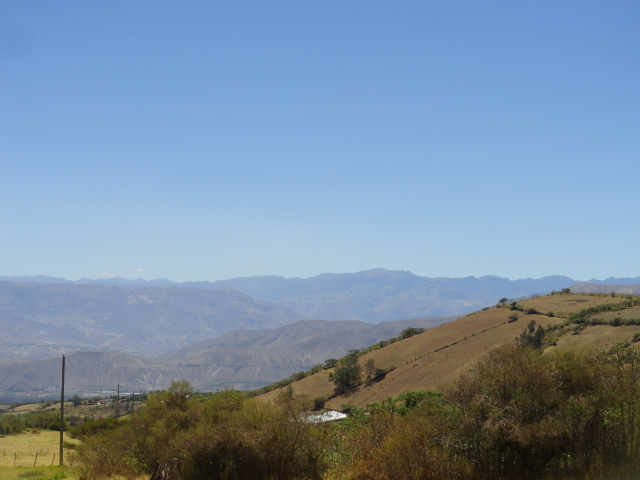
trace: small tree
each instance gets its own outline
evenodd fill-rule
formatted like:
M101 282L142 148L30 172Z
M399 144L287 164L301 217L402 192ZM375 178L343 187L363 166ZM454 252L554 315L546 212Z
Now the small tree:
M324 364L324 368L326 369L331 368L337 365L338 361L339 360L335 359L332 358L330 359L325 360Z
M376 367L375 369L375 364L374 360L371 358L365 362L365 367L364 367L366 379L367 383L371 382L375 375Z
M423 328L409 327L401 332L400 337L402 339L408 338L410 337L424 332L426 330Z
M335 386L335 393L340 394L344 393L356 387L361 382L362 370L361 366L359 365L357 355L351 354L346 356L339 361L339 365L336 369L331 378Z
M539 324L536 329L536 323L533 319L523 331L517 339L520 346L532 346L537 349L539 349L542 347L544 340L545 332L544 328Z

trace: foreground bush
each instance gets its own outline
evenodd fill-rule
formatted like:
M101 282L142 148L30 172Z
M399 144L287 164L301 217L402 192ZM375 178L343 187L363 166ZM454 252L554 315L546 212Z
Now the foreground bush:
M334 479L450 479L635 478L640 440L640 365L638 353L628 345L622 343L605 352L575 351L541 354L533 348L507 347L493 351L470 373L462 377L441 402L427 401L405 415L394 415L387 410L374 409L361 425L340 437L347 454L343 455L331 474Z
M281 394L276 404L268 404L233 391L222 392L205 401L194 395L187 383L175 383L170 390L150 397L147 406L113 428L91 428L78 452L84 479L99 479L117 475L130 479L138 474L150 475L161 467L171 470L177 479L276 479L383 480L472 479L588 479L638 478L640 445L640 357L633 346L623 342L604 351L586 350L567 350L544 353L532 346L508 346L490 352L476 367L442 395L432 392L411 392L369 406L366 410L352 408L349 420L333 425L317 425L307 419L314 403L291 399L291 395Z
M141 474L150 475L160 467L168 466L178 478L186 480L227 479L320 479L322 470L322 453L327 436L304 418L312 406L309 402L301 403L283 394L276 405L267 404L234 391L222 392L204 401L195 396L186 382L174 383L168 391L150 397L146 406L115 430L105 430L87 438L78 452L84 479L96 480L117 475L129 478Z

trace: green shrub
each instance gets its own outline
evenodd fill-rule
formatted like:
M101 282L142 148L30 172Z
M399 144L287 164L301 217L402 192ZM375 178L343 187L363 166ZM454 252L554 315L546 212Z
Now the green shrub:
M354 388L360 384L362 377L362 369L358 362L358 357L354 354L349 354L341 359L335 370L331 376L331 379L335 386L335 394L342 394Z
M422 333L427 330L423 328L419 328L409 327L401 332L400 337L401 339L405 339L418 334Z
M0 417L0 435L15 434L22 433L27 427L21 418L14 415L6 414L2 414Z
M109 417L104 419L90 420L73 427L69 428L68 433L72 438L81 439L91 435L93 435L116 429L119 424L119 420Z
M325 407L326 399L324 396L320 396L313 399L314 409L316 410L320 410L324 408Z

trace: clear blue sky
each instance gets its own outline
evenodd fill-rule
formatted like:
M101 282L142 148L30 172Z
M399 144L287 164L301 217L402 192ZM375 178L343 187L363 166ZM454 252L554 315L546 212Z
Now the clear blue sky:
M264 274L305 277L327 272L352 272L377 267L408 270L423 276L500 275L511 279L560 274L582 279L640 275L638 211L640 200L640 11L639 1L224 1L0 1L0 275L52 275L72 279L115 275L127 278L209 280Z

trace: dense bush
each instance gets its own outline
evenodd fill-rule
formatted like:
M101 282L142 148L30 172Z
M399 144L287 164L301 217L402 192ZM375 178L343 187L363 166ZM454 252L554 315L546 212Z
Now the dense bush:
M394 414L393 409L376 407L356 425L341 433L339 445L342 450L332 477L346 480L365 479L475 479L614 478L612 472L623 472L619 478L634 478L637 450L640 444L640 363L638 353L627 344L618 344L606 352L566 351L542 355L535 348L507 347L492 352L470 374L463 376L443 398L431 397L403 415Z
M335 386L335 394L341 394L347 392L360 384L362 377L362 368L358 362L357 354L354 353L346 356L340 360L340 361L334 372L330 376L330 378L333 382Z
M409 327L401 332L400 337L400 339L405 339L418 334L422 333L426 331L427 330L423 328Z
M14 415L6 414L2 414L0 417L0 435L4 435L21 433L27 428L25 424L22 419Z
M233 391L220 392L208 399L193 395L187 382L174 384L169 391L150 396L147 405L114 428L98 428L88 433L78 453L84 480L96 480L114 475L130 478L140 474L147 476L161 467L172 468L177 480L238 479L416 480L431 479L575 479L638 478L638 451L640 447L640 355L630 343L619 343L604 351L569 349L544 353L531 346L508 346L492 351L445 393L411 392L362 408L349 407L349 419L334 425L318 425L307 419L314 403L282 394L273 405ZM539 330L533 321L522 332L533 339Z
M68 433L72 438L81 439L93 435L116 429L120 424L118 420L111 417L95 420L89 420L81 423L68 429Z
M39 411L32 413L27 413L21 416L27 427L31 428L47 430L53 430L55 431L60 429L60 413L52 411ZM65 418L65 430L69 429L68 419Z
M291 479L295 478L320 479L322 470L322 453L327 439L314 423L306 421L305 416L311 411L311 403L294 400L282 394L275 405L264 403L234 391L221 392L203 401L193 395L187 382L173 383L169 391L150 396L146 406L121 423L116 430L103 430L86 438L78 451L82 478L95 480L119 475L126 478L150 474L163 467L169 467L180 480L224 479L229 480L252 479Z

